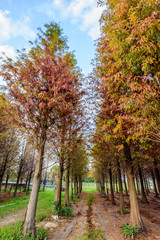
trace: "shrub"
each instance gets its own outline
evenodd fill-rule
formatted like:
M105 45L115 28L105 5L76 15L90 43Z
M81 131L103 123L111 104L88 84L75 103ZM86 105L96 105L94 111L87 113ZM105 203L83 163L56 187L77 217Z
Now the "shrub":
M72 215L73 209L69 206L65 206L63 207L58 204L58 202L54 202L54 214L60 216L72 217Z
M132 236L132 237L138 233L139 233L139 229L135 228L135 226L131 224L130 225L128 224L123 224L122 229L123 227L123 231L127 238L128 237Z

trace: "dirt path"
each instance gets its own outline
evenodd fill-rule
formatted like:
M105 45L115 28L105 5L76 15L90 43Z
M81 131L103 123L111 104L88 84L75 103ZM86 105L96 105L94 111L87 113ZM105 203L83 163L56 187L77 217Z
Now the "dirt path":
M47 229L48 235L49 240L76 240L80 239L86 230L88 223L95 229L102 229L104 236L106 240L124 240L125 238L123 234L122 225L124 223L129 223L129 214L121 215L119 213L119 194L115 194L115 197L117 205L113 206L107 199L101 197L100 193L95 193L93 194L95 198L90 209L88 206L86 196L90 194L83 193L81 199L73 205L74 213L72 218L62 218L57 221L53 219L53 216L40 222L37 226L41 226ZM148 197L149 201L149 204L145 204L139 201L140 209L143 220L147 229L147 236L143 235L141 236L143 240L160 240L160 203L152 194ZM22 209L15 213L13 213L0 219L0 227L5 227L3 226L9 225L17 221L24 219L25 212L26 208ZM129 211L129 198L125 196L125 206ZM100 238L96 240L101 240Z
M8 225L10 225L16 222L24 219L26 208L19 210L18 212L12 213L8 215L1 218L0 221L0 228L4 227Z
M76 240L80 239L86 230L87 225L89 220L94 229L102 229L104 236L106 240L124 240L125 238L123 234L122 225L124 223L129 223L129 214L121 215L119 213L119 205L112 206L106 199L101 197L100 193L94 193L95 198L93 202L92 207L90 211L85 198L87 194L82 194L82 197L80 201L75 204L74 209L74 216L71 220L65 219L61 219L56 228L48 229L49 240ZM140 207L142 215L143 220L148 231L147 235L141 235L141 239L146 240L160 240L160 227L159 218L160 205L156 200L155 205L151 196L151 202L147 208L145 204L140 203ZM128 207L128 200L126 197L125 202ZM117 194L116 199L117 204L119 199ZM152 220L154 215L154 221ZM96 240L101 240L100 238Z

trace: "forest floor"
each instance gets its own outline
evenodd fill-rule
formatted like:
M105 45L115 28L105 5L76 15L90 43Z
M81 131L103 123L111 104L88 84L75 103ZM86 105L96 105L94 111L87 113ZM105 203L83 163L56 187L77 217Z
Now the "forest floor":
M122 228L123 223L127 224L129 221L129 197L125 197L125 205L128 210L128 214L120 215L119 212L119 194L115 194L116 205L111 205L109 200L108 202L106 198L102 198L100 193L93 193L94 198L93 203L90 208L87 204L86 196L90 193L82 193L81 199L73 206L74 210L74 217L70 219L62 218L60 220L55 226L50 225L50 227L46 227L48 234L49 240L68 240L93 239L91 238L87 238L87 233L84 237L84 233L88 231L86 226L92 226L92 230L96 232L98 230L103 233L104 238L101 236L93 238L99 240L103 239L108 240L124 240L125 238ZM140 197L139 198L140 209L143 221L145 225L147 230L147 234L142 233L135 239L152 240L160 240L160 200L155 198L152 193L148 196L149 204L145 204L141 202ZM46 222L42 221L41 226L45 226ZM55 222L54 220L48 219L49 222Z
M61 217L54 221L54 215L46 218L37 224L38 227L44 227L47 231L49 240L80 240L93 239L89 237L87 238L87 234L90 235L89 231L94 231L96 236L97 231L99 233L98 238L92 238L95 239L100 240L104 239L109 240L124 240L125 238L122 228L122 223L126 224L129 223L129 197L125 195L125 206L128 210L128 214L120 215L119 212L119 194L115 194L116 205L111 205L109 200L108 202L106 198L102 198L100 193L82 193L81 198L73 204L73 217L69 218ZM148 198L149 202L147 205L141 202L140 196L138 196L141 214L142 218L147 230L147 234L142 234L135 239L152 240L160 240L160 199L156 199L153 194L149 194ZM4 225L8 225L19 220L23 220L25 211L26 208L18 211L14 213L7 215L0 219L0 227L3 227ZM90 195L94 196L93 202L91 206L88 206L86 197ZM103 239L102 234L104 237Z

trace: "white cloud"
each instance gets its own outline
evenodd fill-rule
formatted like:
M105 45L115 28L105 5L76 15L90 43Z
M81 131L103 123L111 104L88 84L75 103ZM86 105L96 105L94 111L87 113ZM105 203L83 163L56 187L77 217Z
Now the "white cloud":
M64 6L65 2L64 0L54 0L53 2L55 6L60 7Z
M100 33L99 30L99 20L103 10L104 10L104 7L97 7L97 0L73 0L68 4L67 2L69 1L65 0L54 0L53 2L55 7L56 7L60 10L64 17L68 17L71 18L73 24L78 24L81 31L85 31L87 32L89 36L91 36L93 40L97 39L98 38Z
M9 57L13 59L15 59L16 55L14 48L8 45L0 45L0 57L4 56L3 55L4 52L8 58Z
M0 43L4 43L2 42L7 41L12 37L22 37L27 40L31 40L34 39L36 34L35 33L30 27L29 25L30 21L30 18L26 16L22 21L13 21L9 16L9 11L3 11L5 12L0 11L0 26L1 32Z
M1 33L0 42L1 42L9 40L11 32L11 19L6 16L10 13L7 11L4 12L0 11L0 25Z

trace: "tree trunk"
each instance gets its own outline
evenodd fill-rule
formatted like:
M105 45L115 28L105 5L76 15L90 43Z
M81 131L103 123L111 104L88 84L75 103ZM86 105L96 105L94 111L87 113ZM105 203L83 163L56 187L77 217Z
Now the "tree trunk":
M123 189L121 175L121 170L119 161L117 161L117 169L118 181L119 185L120 199L120 212L122 215L125 211L124 202L123 193Z
M127 184L126 181L125 173L124 171L123 176L124 184L126 196L128 196Z
M158 163L156 158L154 158L154 163L155 175L157 183L159 194L160 192L160 175L158 167Z
M82 193L82 179L80 175L79 178L79 192Z
M32 176L33 170L31 170L29 176L27 189L26 194L27 196L29 194L30 184Z
M138 180L138 176L136 174L136 180L137 190L137 194L140 194L140 190Z
M140 228L145 229L144 225L141 218L139 208L138 201L136 193L136 189L135 184L133 170L132 163L132 159L130 151L130 148L126 142L123 143L124 147L124 154L126 158L126 167L128 182L129 187L130 205L130 218L131 224L134 224L134 226Z
M110 184L110 188L111 200L111 204L113 205L117 204L115 202L113 189L112 176L112 171L110 166L109 170L109 174Z
M102 174L101 187L101 192L105 192L105 177L103 172Z
M5 185L4 192L6 192L8 183L9 177L9 173L7 171L6 181Z
M42 191L44 192L46 184L47 175L47 171L46 171L43 183L43 190Z
M107 195L107 200L109 200L109 193L108 180L107 173L106 175L106 189L107 193L106 197Z
M36 236L35 219L37 203L39 190L41 178L42 169L43 161L44 151L46 140L46 131L42 131L42 133L39 146L38 151L36 162L35 170L34 174L33 183L32 189L29 202L26 213L25 218L24 225L24 229L23 233L25 237L29 234L29 235Z
M59 168L58 178L56 190L54 201L59 203L58 204L60 207L61 205L61 198L62 184L63 170L64 160L61 156Z
M141 187L141 192L142 198L142 202L147 203L148 203L144 188L144 184L143 179L141 168L140 167L138 168L140 181Z
M70 170L69 172L70 167L69 158L67 161L66 172L65 181L66 179L65 193L64 204L68 205L69 203L69 174Z
M72 168L71 175L71 200L73 200L73 170Z
M157 199L158 197L158 193L155 180L154 173L151 169L151 174L154 188L155 196Z
M0 169L0 193L1 191L3 178L7 167L8 159L8 152L6 156L5 155L5 160L3 161L1 166Z
M18 196L17 195L17 193L19 181L20 178L23 165L23 164L24 159L22 155L19 167L17 179L15 189L13 196L14 197Z
M75 174L74 177L74 195L75 197L78 193L77 190L77 179L76 181L77 176Z

